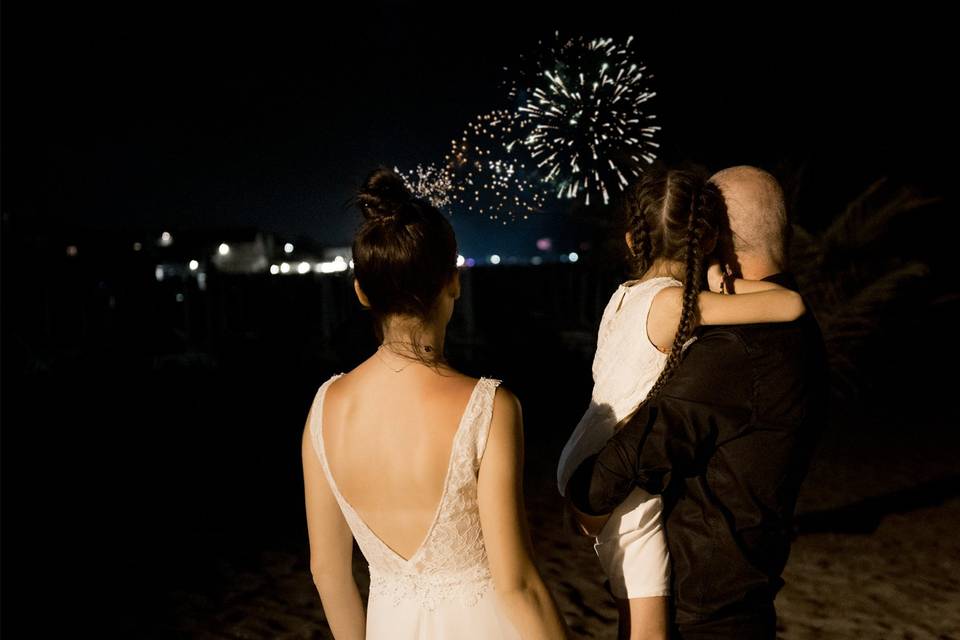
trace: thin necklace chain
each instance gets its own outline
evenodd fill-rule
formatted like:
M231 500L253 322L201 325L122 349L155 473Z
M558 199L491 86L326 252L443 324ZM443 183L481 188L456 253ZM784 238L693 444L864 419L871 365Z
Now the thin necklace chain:
M417 360L413 360L405 364L398 369L392 367L380 353L384 349L386 344L414 344L416 343L405 341L391 341L389 342L385 342L378 346L376 353L381 362L396 374L402 371L410 365L418 361ZM429 352L435 351L431 345L424 345L425 350Z

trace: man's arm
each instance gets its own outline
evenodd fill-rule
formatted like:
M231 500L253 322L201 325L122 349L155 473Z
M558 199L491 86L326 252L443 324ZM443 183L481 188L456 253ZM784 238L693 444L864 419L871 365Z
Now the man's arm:
M687 476L700 465L721 431L732 433L750 422L753 373L742 341L735 331L713 328L688 348L682 363L655 399L641 407L607 443L600 452L584 461L571 477L566 491L575 513L601 518L611 512L637 485L654 494L662 493L676 476ZM594 519L589 523L581 521L588 529L599 521Z

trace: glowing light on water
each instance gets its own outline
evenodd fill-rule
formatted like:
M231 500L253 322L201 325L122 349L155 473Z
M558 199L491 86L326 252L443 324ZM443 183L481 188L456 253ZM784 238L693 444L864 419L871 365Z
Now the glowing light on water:
M492 254L489 259L491 264L498 265L501 261L501 257L496 254Z

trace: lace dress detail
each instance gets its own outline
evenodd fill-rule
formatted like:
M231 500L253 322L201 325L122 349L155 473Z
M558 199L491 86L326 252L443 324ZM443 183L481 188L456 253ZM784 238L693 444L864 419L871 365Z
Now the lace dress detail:
M327 386L343 374L336 374L320 386L314 401L313 417L310 426L314 445L329 484L360 549L368 563L370 575L370 599L384 599L395 606L412 601L421 609L433 611L444 604L454 600L465 606L474 606L493 587L481 527L477 494L477 477L491 422L494 396L500 380L480 377L474 388L454 436L444 485L434 518L420 547L406 560L377 537L341 494L330 472L324 451L322 427L323 401Z

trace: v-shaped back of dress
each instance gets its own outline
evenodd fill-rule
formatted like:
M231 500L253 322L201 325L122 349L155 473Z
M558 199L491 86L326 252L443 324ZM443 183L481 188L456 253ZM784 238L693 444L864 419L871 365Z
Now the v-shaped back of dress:
M501 381L490 378L480 378L475 385L454 435L444 484L434 517L419 547L409 558L404 558L375 534L340 492L330 470L324 447L322 422L324 397L328 386L343 374L336 374L321 385L314 399L310 427L313 443L330 487L357 542L369 565L371 579L370 598L388 596L397 603L406 598L414 598L427 609L433 608L439 600L457 597L469 603L476 601L490 584L490 575L480 522L477 498L477 476L491 421L495 390Z

